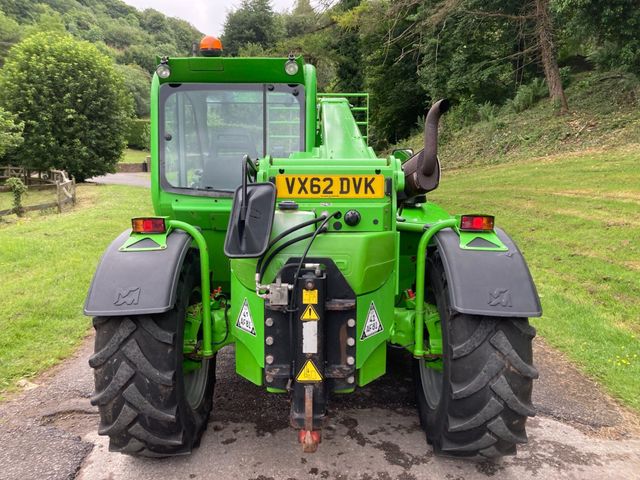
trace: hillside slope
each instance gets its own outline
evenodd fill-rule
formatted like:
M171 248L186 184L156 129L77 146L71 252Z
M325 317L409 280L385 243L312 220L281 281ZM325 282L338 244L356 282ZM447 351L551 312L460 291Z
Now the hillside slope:
M185 20L168 17L152 8L141 11L118 0L0 0L0 61L6 53L9 46L34 30L55 30L63 28L77 38L97 44L102 50L110 54L120 64L136 64L145 70L150 71L155 68L155 55L188 55L191 50L192 42L197 40L203 35Z
M443 122L440 153L443 168L448 169L474 164L491 164L593 148L615 147L638 141L640 137L640 83L634 75L611 72L607 73L588 73L577 76L566 90L571 111L568 115L559 115L549 100L545 99L539 101L530 108L518 113L507 105L501 108L494 107L480 108L472 125L462 128L456 128L461 116L455 105ZM422 148L422 134L417 132L410 138L395 147Z

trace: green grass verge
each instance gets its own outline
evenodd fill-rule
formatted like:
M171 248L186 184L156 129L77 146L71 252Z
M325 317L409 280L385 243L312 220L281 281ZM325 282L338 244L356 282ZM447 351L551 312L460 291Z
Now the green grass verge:
M636 411L640 410L640 271L640 146L632 145L604 152L587 152L529 161L525 163L461 169L444 173L440 188L428 197L454 213L495 213L497 225L509 232L525 255L539 290L545 317L532 321L547 342L562 351L585 372L600 382L616 397Z
M143 163L150 154L150 152L143 150L138 150L128 148L124 151L119 163Z
M11 219L12 223L0 222L0 296L3 308L0 312L0 392L14 389L17 379L31 377L55 364L72 353L89 329L90 320L82 315L82 307L89 284L101 255L109 243L128 226L128 219L134 215L151 213L149 189L115 186L80 186L78 188L78 204L71 210L61 214L39 215L31 214L23 219Z

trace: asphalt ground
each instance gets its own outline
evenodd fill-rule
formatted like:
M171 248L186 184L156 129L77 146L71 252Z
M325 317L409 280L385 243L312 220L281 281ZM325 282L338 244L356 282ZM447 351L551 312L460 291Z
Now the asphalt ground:
M87 182L91 183L112 185L122 185L143 187L150 188L150 173L122 173L107 174L102 176L98 176L87 179Z
M470 460L435 457L418 423L411 377L411 359L401 351L389 350L389 374L351 395L332 398L329 421L317 454L303 454L295 431L288 427L288 403L286 397L269 394L234 374L234 349L228 348L219 353L214 410L200 447L190 456L158 460L134 458L109 452L107 439L97 436L98 414L88 401L93 389L92 375L87 360L92 351L92 339L88 338L75 356L34 381L22 383L24 390L0 405L0 478L4 480L49 479L117 480L124 479L228 479L241 480L312 479L403 480L422 479L469 480L493 477L503 479L640 479L640 431L637 417L618 406L558 354L536 339L535 361L541 375L534 388L534 401L540 415L528 421L529 444L519 448L519 455L496 461Z

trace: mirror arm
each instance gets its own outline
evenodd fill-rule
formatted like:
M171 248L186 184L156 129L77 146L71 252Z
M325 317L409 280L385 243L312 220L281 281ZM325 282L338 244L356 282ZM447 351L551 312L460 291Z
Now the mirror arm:
M242 168L242 203L239 220L243 223L245 222L247 211L248 206L247 195L247 183L249 175L253 175L254 182L257 177L257 168L250 158L248 154L243 157Z

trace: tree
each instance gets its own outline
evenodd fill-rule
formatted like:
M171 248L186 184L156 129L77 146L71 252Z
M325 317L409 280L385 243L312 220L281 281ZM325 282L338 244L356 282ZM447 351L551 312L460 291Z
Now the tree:
M148 72L137 65L116 65L117 70L123 78L125 86L133 98L136 116L140 118L148 117L150 112L150 96L151 76Z
M335 55L336 80L335 87L338 91L355 92L363 90L364 78L363 57L361 51L361 43L358 36L358 29L369 30L373 26L364 22L365 17L376 25L380 25L380 18L370 18L364 15L354 17L360 20L354 25L347 21L339 22L333 33L328 39L329 46ZM360 0L341 0L336 6L333 14L338 17L345 14L349 18L349 11L363 12L384 9L384 3L378 2L365 3L359 10ZM374 40L373 45L368 45L369 49L380 46L380 38L368 39L369 41Z
M423 52L422 79L426 90L434 96L454 92L458 98L466 98L478 102L491 101L496 103L507 98L506 90L510 81L516 89L523 81L525 72L531 71L531 64L537 62L543 69L551 98L559 104L563 113L568 108L565 94L562 85L553 41L554 31L548 0L529 0L525 2L517 0L431 0L420 5L416 17L417 21L398 37L405 41L410 38ZM400 0L396 13L415 8L416 3L412 0Z
M0 105L15 114L20 122L24 122L24 142L8 156L11 161L33 170L44 170L50 168L64 169L81 181L88 177L114 171L125 145L126 129L133 110L131 97L125 89L122 77L117 73L110 59L98 51L96 47L86 42L74 40L69 34L40 33L28 37L11 49L0 78Z
M309 33L316 28L316 14L309 0L296 0L296 3L290 15L285 15L284 22L287 37L295 37Z
M16 115L15 115L7 111L0 107L0 164L4 163L3 158L5 154L19 146L23 142L22 131L23 133L24 124L18 121Z
M125 65L135 64L150 73L154 71L157 66L155 57L158 52L153 46L147 45L133 45L118 53L118 62ZM161 55L169 55L169 52L165 53Z
M18 23L14 20L8 17L0 10L0 67L1 67L8 52L11 46L19 41L21 34Z
M87 9L79 9L70 11L64 15L64 22L69 33L78 38L92 42L96 42L104 40L102 29L97 24L97 18L92 12Z
M553 30L550 11L549 10L549 0L535 0L534 14L535 22L535 30L538 41L538 47L542 64L549 89L550 97L560 104L561 112L565 113L568 112L568 102L563 87L555 51L553 39Z
M334 15L338 22L338 32L333 35L338 55L336 88L351 91L358 91L364 88L371 94L370 115L372 143L379 148L385 148L388 142L395 142L409 135L419 116L424 114L427 95L418 82L418 71L420 63L419 51L415 49L406 55L405 50L410 50L411 44L404 41L389 42L388 39L399 37L412 23L404 14L400 19L389 15L389 3L380 1L372 2L360 2L356 0L348 0L341 3L337 9L342 15ZM349 60L350 52L353 59Z
M273 10L270 0L243 0L240 7L228 15L224 25L223 42L226 54L237 55L241 47L249 43L257 44L265 48L272 47L283 34L283 26Z
M625 0L557 0L552 3L552 8L559 18L557 23L563 25L563 35L569 44L577 45L581 52L586 54L599 68L617 70L625 70L637 73L640 69L640 11L637 1Z

